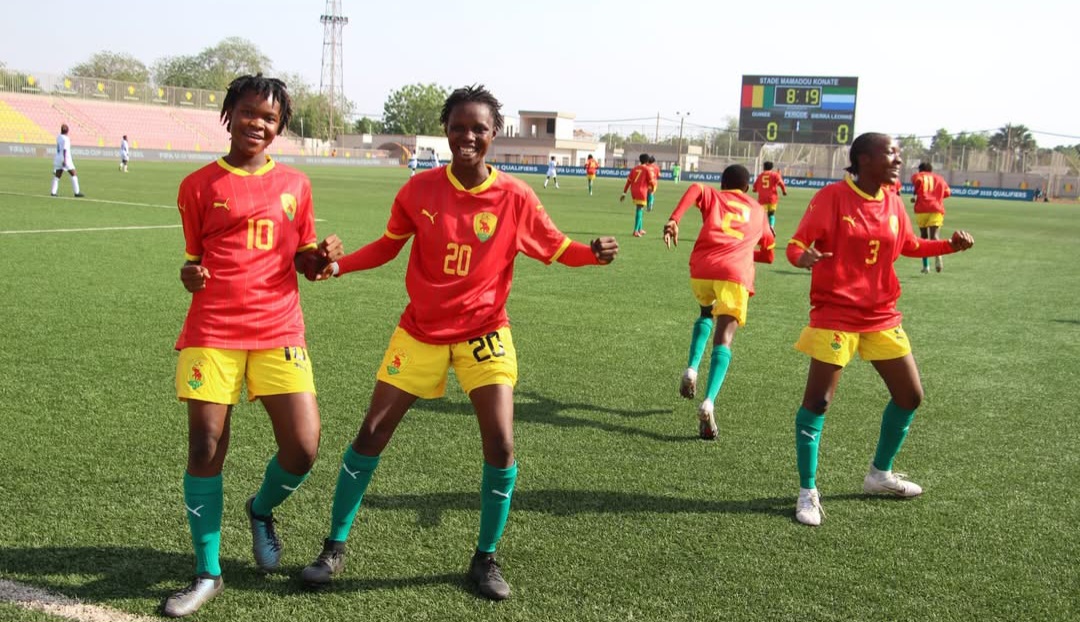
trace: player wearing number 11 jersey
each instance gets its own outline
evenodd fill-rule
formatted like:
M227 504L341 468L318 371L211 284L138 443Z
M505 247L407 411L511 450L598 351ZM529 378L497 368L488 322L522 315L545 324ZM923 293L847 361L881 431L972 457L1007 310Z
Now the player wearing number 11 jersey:
M692 184L684 194L665 226L664 239L669 248L678 242L678 222L688 209L695 207L701 211L703 224L690 257L690 283L692 291L700 306L700 316L693 326L688 365L682 376L680 394L689 399L695 397L698 368L715 322L716 329L705 398L699 408L699 436L706 440L714 439L718 432L714 416L714 401L720 390L732 358L731 348L737 327L745 324L748 301L754 292L755 261L769 263L773 261L775 239L763 207L748 195L749 170L740 165L730 165L722 173L720 192L699 182Z
M330 532L317 559L302 571L302 580L311 585L325 584L344 567L344 545L380 455L415 399L443 396L450 367L473 405L479 423L483 453L479 539L467 573L482 596L496 601L509 597L510 590L493 556L506 524L517 473L513 452L513 387L517 378L517 362L505 307L510 290L515 258L519 252L548 264L557 261L569 267L611 263L618 249L614 238L597 238L589 245L571 241L555 227L534 192L524 183L486 165L484 157L503 124L499 101L481 85L454 90L443 106L441 118L452 153L451 165L415 175L397 194L384 236L329 267L337 275L374 268L396 257L410 237L413 241L405 282L410 299L380 365L370 406L356 438L345 452L334 496Z

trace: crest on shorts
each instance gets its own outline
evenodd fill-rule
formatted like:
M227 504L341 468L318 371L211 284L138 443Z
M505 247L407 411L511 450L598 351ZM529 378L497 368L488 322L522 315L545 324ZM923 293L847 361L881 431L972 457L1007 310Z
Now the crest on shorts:
M890 230L895 237L898 233L899 225L899 221L897 215L891 215L889 218L889 226Z
M834 332L833 336L833 340L830 346L834 351L839 351L842 346L842 337L839 332Z
M393 375L400 373L409 362L409 358L404 350L395 350L393 353L390 361L386 368L388 374Z
M498 219L495 215L489 212L481 212L474 217L473 226L475 233L480 242L486 242L494 233L497 225Z
M295 216L297 205L297 201L294 195L287 193L280 194L280 200L283 210L289 221L293 220Z
M202 371L202 367L206 363L202 360L196 360L192 365L190 371L189 378L187 381L188 386L193 390L198 390L204 382L204 376Z

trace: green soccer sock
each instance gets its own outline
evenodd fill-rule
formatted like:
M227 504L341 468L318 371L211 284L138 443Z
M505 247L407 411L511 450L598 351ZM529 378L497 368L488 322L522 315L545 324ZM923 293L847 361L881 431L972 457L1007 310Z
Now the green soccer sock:
M712 317L700 317L694 322L688 360L688 367L695 370L699 368L703 354L712 332L714 322Z
M654 194L650 193L647 196L647 208L650 212L651 211L654 205Z
M731 361L732 353L729 347L723 344L714 346L711 357L709 374L706 391L706 399L710 401L714 401L723 383Z
M635 225L634 232L643 230L643 218L644 208L641 206L637 206L635 216Z
M480 529L477 550L483 553L494 553L498 542L501 538L508 519L513 491L518 471L516 462L507 468L494 467L484 462L482 471L481 506Z
M185 509L187 514L196 561L196 574L208 574L216 576L221 574L219 557L223 506L223 479L221 474L211 477L196 477L185 472L183 483Z
M775 213L770 213L769 212L768 217L769 224L771 228L774 228L775 222Z
M342 542L346 541L368 485L380 460L379 456L367 456L357 453L350 445L345 451L335 491L332 509L330 533L328 539Z
M892 469L893 462L901 447L908 433L915 411L903 409L890 400L883 413L878 443L873 462L874 467L883 471L888 471Z
M588 188L589 194L592 194L593 190L593 182L594 181L590 180L588 182Z
M928 270L929 268L929 258L925 257L923 258L922 259L922 265L924 270Z
M811 412L804 407L800 407L796 416L795 434L797 461L801 488L816 489L816 473L818 462L818 453L820 438L825 416Z
M292 474L282 469L276 454L268 463L265 472L263 482L252 503L252 513L261 516L269 516L274 509L286 500L307 478L309 473L298 475Z

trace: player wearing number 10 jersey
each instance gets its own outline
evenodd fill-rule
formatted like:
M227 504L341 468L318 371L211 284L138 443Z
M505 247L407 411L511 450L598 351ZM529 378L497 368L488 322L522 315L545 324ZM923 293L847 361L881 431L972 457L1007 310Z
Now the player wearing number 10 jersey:
M355 439L345 453L331 511L331 528L320 556L302 572L303 581L312 585L326 584L344 565L344 544L380 456L405 413L417 399L443 396L450 367L472 403L480 426L483 456L479 539L467 573L483 597L500 601L511 593L493 556L506 524L517 473L513 452L513 389L517 376L517 362L505 307L510 290L515 258L519 252L548 264L557 261L569 267L611 263L618 250L614 238L597 238L589 245L571 241L555 227L534 192L524 183L485 164L485 154L504 124L498 100L480 85L455 90L444 104L441 118L452 153L451 165L418 174L409 180L396 196L384 236L329 267L336 275L377 267L394 258L411 237L413 243L405 279L410 301L383 357L369 409Z
M893 264L900 255L919 258L969 249L974 243L970 235L958 230L950 240L921 241L915 236L900 196L887 188L898 181L902 163L899 145L888 134L870 133L857 137L849 152L851 177L824 187L814 196L788 246L787 257L796 266L811 269L809 326L805 328L794 347L812 358L802 404L795 417L795 438L800 487L795 518L806 525L820 525L823 515L816 486L817 453L826 410L835 393L843 370L855 354L871 362L889 390L891 399L883 412L878 445L863 486L864 491L911 498L922 493L922 488L892 472L892 466L924 395L915 361L896 306L901 291Z
M714 411L714 401L720 390L732 358L731 348L737 327L745 323L748 301L754 292L755 261L769 263L773 261L774 236L763 207L748 195L749 170L740 165L730 165L722 173L720 192L701 183L691 184L665 225L664 240L669 247L678 242L678 223L688 208L697 207L701 212L703 224L690 257L690 286L700 306L700 316L694 324L687 368L682 375L680 393L688 399L695 397L698 368L715 322L716 327L706 394L698 411L700 438L707 440L715 439L717 432Z

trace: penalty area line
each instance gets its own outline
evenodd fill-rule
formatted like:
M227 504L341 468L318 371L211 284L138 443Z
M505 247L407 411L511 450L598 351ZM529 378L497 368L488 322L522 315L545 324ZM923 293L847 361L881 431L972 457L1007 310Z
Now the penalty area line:
M0 191L0 195L4 195L54 200L77 201L83 203L95 203L143 207L150 207L168 209L177 209L176 205L166 205L130 202L100 199L95 199L83 197L79 198L74 197L60 196L55 197L38 194L12 192L8 191Z
M5 602L29 610L34 610L80 622L159 622L159 618L134 615L105 606L89 604L38 588L12 581L0 579L0 602Z

